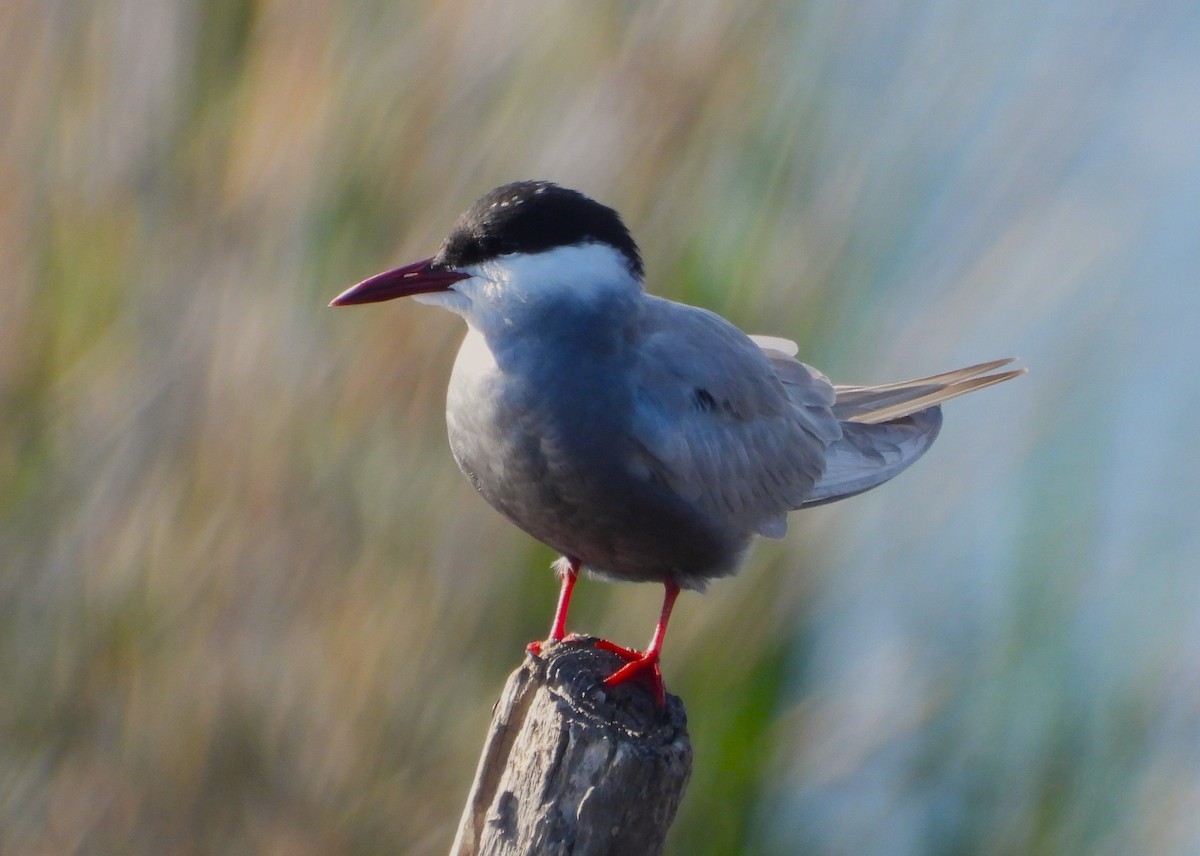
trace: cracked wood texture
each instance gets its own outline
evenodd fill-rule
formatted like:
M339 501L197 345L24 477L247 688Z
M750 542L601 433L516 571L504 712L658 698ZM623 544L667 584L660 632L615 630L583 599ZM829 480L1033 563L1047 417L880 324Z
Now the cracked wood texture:
M531 654L510 677L499 701L450 856L635 856L660 854L691 772L692 753L682 700L669 694L665 711L658 711L648 687L636 681L609 690L601 680L624 664L615 654L594 649L595 638L573 637L562 643L546 644L540 656Z

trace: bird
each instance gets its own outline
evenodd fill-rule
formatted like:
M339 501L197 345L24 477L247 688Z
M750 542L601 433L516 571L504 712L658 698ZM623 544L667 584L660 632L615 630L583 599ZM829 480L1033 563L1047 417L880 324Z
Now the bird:
M1023 375L1004 358L918 379L880 385L835 385L820 371L797 360L798 346L785 338L749 335L711 311L648 294L641 251L617 212L582 193L549 181L523 180L501 185L482 196L460 216L434 256L365 279L332 299L331 307L373 303L408 296L459 315L468 326L448 383L446 418L450 448L461 471L486 501L516 526L562 555L554 564L561 582L547 642L563 642L574 584L582 571L604 580L659 583L665 588L660 617L644 651L601 640L595 646L618 654L624 665L603 681L610 688L639 677L648 682L660 709L666 702L660 659L668 622L681 589L702 591L709 581L736 573L754 537L784 538L789 512L851 497L887 482L927 452L942 427L942 402ZM542 641L528 647L538 655Z

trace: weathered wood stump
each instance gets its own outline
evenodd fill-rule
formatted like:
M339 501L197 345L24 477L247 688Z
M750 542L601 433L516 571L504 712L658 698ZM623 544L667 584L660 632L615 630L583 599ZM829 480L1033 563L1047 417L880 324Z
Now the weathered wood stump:
M499 700L452 850L452 856L636 856L659 854L691 773L692 753L681 699L668 694L666 710L657 710L648 687L636 682L610 689L602 685L603 678L624 664L614 653L595 650L593 637L573 637L564 642L545 646L540 656L530 654L509 679Z

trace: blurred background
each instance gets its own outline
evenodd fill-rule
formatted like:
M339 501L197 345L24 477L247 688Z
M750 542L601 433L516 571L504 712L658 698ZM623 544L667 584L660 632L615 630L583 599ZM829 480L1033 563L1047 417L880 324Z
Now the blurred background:
M1200 7L1196 3L793 0L635 2L224 0L6 0L0 9L0 846L2 854L436 854L448 850L495 699L528 640L545 634L556 594L549 553L499 518L458 474L444 441L444 390L463 329L457 318L413 303L330 311L326 301L361 277L432 253L460 210L496 183L549 177L618 208L644 247L652 291L719 311L746 330L797 338L803 358L842 382L894 380L1016 354L1030 375L949 405L941 441L913 471L871 494L795 516L786 542L759 544L742 575L681 599L664 659L669 687L687 700L696 755L694 777L669 843L671 854L1192 854L1200 852L1200 394L1194 375L1200 349ZM581 583L572 624L635 646L648 638L660 603L657 587Z

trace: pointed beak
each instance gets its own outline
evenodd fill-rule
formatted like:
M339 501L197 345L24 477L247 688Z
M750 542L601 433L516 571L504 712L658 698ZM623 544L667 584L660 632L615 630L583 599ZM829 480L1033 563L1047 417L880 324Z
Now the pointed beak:
M387 301L395 298L425 293L448 290L453 283L469 278L469 274L449 268L434 267L430 258L373 276L351 287L333 299L329 305L333 307Z

